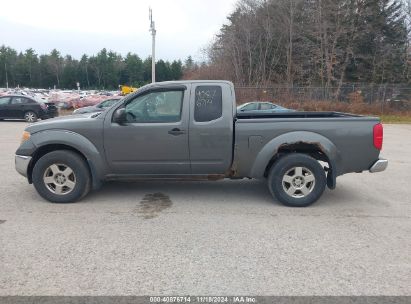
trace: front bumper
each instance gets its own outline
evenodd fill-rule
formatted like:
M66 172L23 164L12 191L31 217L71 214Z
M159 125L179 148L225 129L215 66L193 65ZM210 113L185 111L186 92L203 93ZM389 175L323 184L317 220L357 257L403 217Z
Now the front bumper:
M375 162L373 166L371 167L369 171L372 173L376 173L380 172L385 171L388 165L388 160L383 159L379 159L379 160Z
M29 156L15 155L15 167L16 171L25 177L27 177L27 170L32 157Z

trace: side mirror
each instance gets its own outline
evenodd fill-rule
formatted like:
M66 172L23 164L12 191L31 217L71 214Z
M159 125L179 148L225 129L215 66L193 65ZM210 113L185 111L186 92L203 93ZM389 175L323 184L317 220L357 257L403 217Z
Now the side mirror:
M122 124L124 124L127 120L126 116L126 112L125 108L119 108L114 112L112 121L121 125Z

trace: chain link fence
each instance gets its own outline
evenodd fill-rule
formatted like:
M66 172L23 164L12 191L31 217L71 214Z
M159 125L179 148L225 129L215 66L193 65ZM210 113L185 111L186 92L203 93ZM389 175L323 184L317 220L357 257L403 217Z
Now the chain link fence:
M236 95L238 103L240 104L252 101L269 101L282 104L297 104L304 105L312 103L330 103L330 107L340 107L343 105L348 106L354 104L360 104L378 109L382 112L387 111L411 111L411 86L407 85L393 85L385 84L381 85L359 84L345 84L339 88L335 87L326 88L322 87L292 87L282 86L260 87L236 87Z

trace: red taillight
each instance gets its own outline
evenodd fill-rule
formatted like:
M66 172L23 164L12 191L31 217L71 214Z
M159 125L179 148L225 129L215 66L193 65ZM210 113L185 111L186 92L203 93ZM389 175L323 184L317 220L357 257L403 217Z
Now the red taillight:
M375 125L373 131L373 141L375 148L379 149L377 150L382 150L383 142L383 126L380 122L379 124Z

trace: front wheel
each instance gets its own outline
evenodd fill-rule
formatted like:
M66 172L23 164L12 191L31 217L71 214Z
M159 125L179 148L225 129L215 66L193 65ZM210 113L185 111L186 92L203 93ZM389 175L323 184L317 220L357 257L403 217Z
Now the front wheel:
M87 165L81 156L71 151L65 150L60 150L48 153L39 159L34 166L32 178L34 186L40 195L47 200L57 203L68 203L78 201L90 191L90 173Z
M38 119L38 117L36 113L31 111L29 111L25 113L24 116L25 121L31 123L36 122Z
M268 185L271 193L275 197L282 203L287 206L294 207L306 207L314 203L320 198L324 191L326 186L326 177L324 169L318 161L308 155L295 153L284 156L277 161L273 166L270 171L268 179Z

